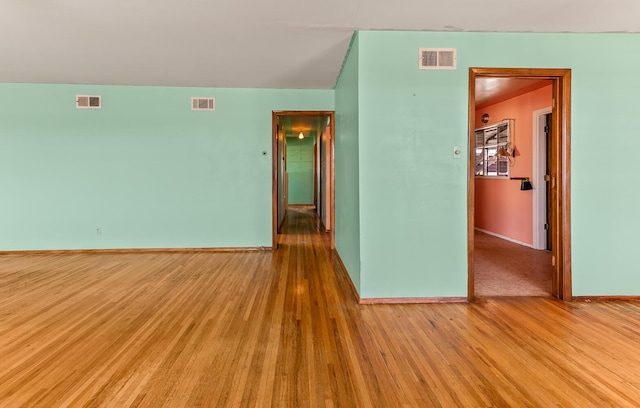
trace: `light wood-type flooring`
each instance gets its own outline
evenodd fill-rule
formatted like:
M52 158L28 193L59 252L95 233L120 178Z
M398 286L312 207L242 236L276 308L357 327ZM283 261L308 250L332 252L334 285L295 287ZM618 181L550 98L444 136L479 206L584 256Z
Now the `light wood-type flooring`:
M291 210L281 248L274 252L211 253L52 254L0 255L0 407L493 407L637 407L640 403L640 303L564 303L548 298L523 298L485 299L473 304L357 305L344 275L329 252L327 236L316 232L317 222L310 212Z

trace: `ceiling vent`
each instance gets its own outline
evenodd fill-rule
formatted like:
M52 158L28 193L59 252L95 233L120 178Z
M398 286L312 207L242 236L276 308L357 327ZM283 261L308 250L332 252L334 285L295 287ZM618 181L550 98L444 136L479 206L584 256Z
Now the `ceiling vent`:
M456 49L450 48L419 48L419 69L456 69Z
M76 107L84 109L101 109L102 106L101 101L101 96L97 95L76 95Z
M192 97L191 102L192 100L191 106L192 104L192 110L200 110L215 111L215 98Z

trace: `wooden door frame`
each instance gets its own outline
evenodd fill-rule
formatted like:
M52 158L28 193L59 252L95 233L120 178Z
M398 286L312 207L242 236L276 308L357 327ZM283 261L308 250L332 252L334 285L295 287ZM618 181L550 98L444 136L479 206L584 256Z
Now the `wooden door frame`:
M321 168L320 170L319 166L320 162L319 157L319 145L318 141L322 134L320 132L320 135L316 135L315 144L314 142L313 161L313 201L315 208L317 214L320 215L318 211L319 205L318 198L319 180Z
M278 182L278 159L277 146L278 148L277 133L278 117L283 116L328 116L330 119L330 149L325 153L329 155L329 164L331 171L329 182L331 195L329 204L330 208L330 248L335 249L335 111L272 111L272 249L277 249L277 242L278 228L277 224L278 208L278 201L277 192Z
M554 272L552 278L552 295L560 300L572 301L571 227L570 196L570 137L571 89L571 69L519 68L469 68L469 112L468 133L469 161L468 184L468 301L473 301L475 297L474 286L475 174L475 91L476 78L504 78L547 79L552 80L553 103L552 108L552 139L551 175L555 184L552 188L552 200L554 204L552 209L553 253Z

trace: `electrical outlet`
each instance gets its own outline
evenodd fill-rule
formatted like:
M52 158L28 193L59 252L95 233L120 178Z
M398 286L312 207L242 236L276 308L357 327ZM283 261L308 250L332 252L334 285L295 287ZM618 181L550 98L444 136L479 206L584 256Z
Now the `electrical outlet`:
M98 236L102 235L102 231L101 227L97 227L99 228L96 228L96 233Z

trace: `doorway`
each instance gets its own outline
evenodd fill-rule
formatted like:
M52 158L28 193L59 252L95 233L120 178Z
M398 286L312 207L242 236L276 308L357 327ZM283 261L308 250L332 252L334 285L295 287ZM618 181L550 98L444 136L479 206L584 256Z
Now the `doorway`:
M334 213L335 205L334 194L335 190L334 163L334 111L272 111L272 249L278 248L278 236L286 216L287 208L292 200L299 204L305 204L314 209L324 230L329 232L331 249L335 247L335 217ZM303 149L305 152L304 161L295 157L300 153L302 159ZM308 161L305 154L309 153ZM288 144L290 148L287 154Z
M488 78L510 78L527 80L547 80L551 82L552 94L552 102L549 131L548 152L548 209L550 234L547 240L551 248L551 295L561 300L571 300L570 215L570 93L571 70L567 69L519 69L497 68L471 68L469 80L469 149L468 200L468 299L473 302L475 295L474 265L476 248L475 235L475 207L476 189L475 185L476 169L476 81Z

